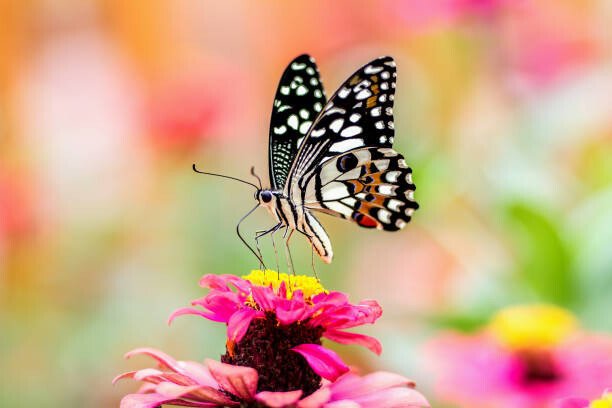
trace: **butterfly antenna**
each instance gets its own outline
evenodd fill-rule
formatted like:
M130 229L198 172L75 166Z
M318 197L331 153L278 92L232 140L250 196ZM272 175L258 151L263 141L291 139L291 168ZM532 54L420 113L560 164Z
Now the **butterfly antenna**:
M259 183L260 189L263 189L262 184L261 178L255 173L255 170L253 165L251 168L251 174L257 179Z
M240 233L240 224L252 213L259 207L259 204L258 204L254 207L246 214L241 218L236 226L236 232L241 241L245 244L263 266L264 270L268 270L261 256L256 253L254 249L250 246L242 236Z
M241 182L245 184L247 184L255 188L256 189L261 189L256 186L256 185L252 183L238 178L225 175L207 172L205 172L198 170L195 163L194 163L192 167L194 172L201 174L215 176L229 179Z

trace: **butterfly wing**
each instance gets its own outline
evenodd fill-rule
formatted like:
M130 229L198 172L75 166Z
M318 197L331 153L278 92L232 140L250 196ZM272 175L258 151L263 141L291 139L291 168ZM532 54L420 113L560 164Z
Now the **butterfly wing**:
M403 228L418 207L413 195L415 188L412 179L411 169L407 165L402 155L390 148L371 147L353 150L335 157L317 166L313 172L304 181L304 200L303 205L307 208L351 220L363 227L394 231Z
M418 206L413 197L415 187L412 181L411 171L400 154L392 149L394 135L393 106L396 72L395 63L391 57L380 57L355 72L330 99L313 125L300 148L290 171L285 191L293 201L308 208L352 220L362 227L395 230L402 228L410 219L413 212Z
M326 102L324 91L314 59L308 55L304 54L297 57L286 68L282 76L277 89L272 110L269 135L269 173L272 189L280 189L284 186L292 163L300 146L312 124Z

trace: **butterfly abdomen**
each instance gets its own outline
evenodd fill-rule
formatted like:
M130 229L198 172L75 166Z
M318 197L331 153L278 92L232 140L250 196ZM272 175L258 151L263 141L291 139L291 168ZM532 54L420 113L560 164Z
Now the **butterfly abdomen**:
M264 206L272 215L278 223L280 223L290 229L298 231L307 236L317 253L326 263L330 263L333 255L331 246L331 242L326 232L322 226L310 212L306 207L296 205L290 199L278 191L264 190L270 192L271 198L268 202L259 198L260 205ZM263 196L259 192L258 197Z

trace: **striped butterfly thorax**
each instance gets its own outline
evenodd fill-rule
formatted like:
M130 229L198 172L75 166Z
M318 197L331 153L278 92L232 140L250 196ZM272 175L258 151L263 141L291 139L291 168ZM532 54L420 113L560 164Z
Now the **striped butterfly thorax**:
M418 207L413 196L415 188L410 170L402 156L392 148L394 138L393 105L396 82L396 65L392 57L381 57L370 62L351 75L327 102L315 61L310 56L302 54L291 62L282 75L274 101L270 127L269 150L269 170L271 189L257 191L256 198L267 209L278 223L270 231L284 227L301 232L309 239L314 249L325 262L330 263L333 255L329 237L312 212L317 211L351 220L361 227L392 231L403 228Z

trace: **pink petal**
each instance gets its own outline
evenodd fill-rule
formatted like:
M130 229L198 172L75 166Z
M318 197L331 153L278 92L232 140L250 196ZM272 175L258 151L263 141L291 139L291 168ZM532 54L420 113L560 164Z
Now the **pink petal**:
M590 402L588 400L581 398L568 398L561 400L558 404L558 408L586 408L588 407Z
M176 372L181 372L181 368L176 360L162 351L151 348L137 348L125 354L124 357L128 359L136 355L142 354L147 355L151 357L157 361L164 367Z
M281 281L278 291L278 296L281 298L287 298L287 290L285 281Z
M307 306L300 291L295 291L293 299L281 300L278 301L275 310L277 318L281 324L287 325L299 321L303 321L311 315L311 308Z
M255 302L259 305L262 310L267 311L272 311L276 309L276 301L278 298L270 287L254 286L251 289L251 293Z
M190 386L180 385L168 382L164 382L159 384L156 388L156 392L161 395L172 398L177 399L186 395L200 388L200 385L188 385Z
M348 296L341 292L333 291L328 293L322 293L315 295L312 299L315 305L321 304L330 305L335 305L337 306L345 304L349 302Z
M371 312L372 317L376 320L381 317L383 312L382 308L379 303L375 300L366 299L359 302L359 305L364 306L366 306Z
M192 305L199 305L206 309L207 309L216 314L229 317L244 304L245 298L233 292L213 292L201 299L196 300L192 302Z
M329 401L331 397L331 392L330 388L324 385L312 394L299 401L296 408L318 408L322 407L325 403Z
M163 376L164 372L156 369L150 368L146 368L137 371L134 375L133 378L138 381L145 381L150 382L157 383L164 380ZM166 374L175 374L177 373L169 372Z
M315 373L328 380L334 381L341 375L349 371L349 369L335 352L317 344L302 344L290 349L302 355L307 361Z
M369 336L361 334L347 332L336 330L328 330L322 335L329 339L338 343L345 344L355 344L363 346L367 348L379 356L382 352L382 345L376 338Z
M414 387L414 382L407 378L398 374L380 371L362 377L352 374L347 374L343 376L330 386L332 390L335 399L353 399L358 397L390 388L397 387Z
M155 390L157 394L176 399L184 397L189 399L212 404L226 406L237 405L237 403L220 391L209 387L198 385L184 386L165 382L158 385Z
M250 282L244 280L237 276L228 274L220 275L209 274L203 276L200 280L199 285L203 287L221 291L231 291L229 285L233 284L239 291L248 293L251 286Z
M326 408L361 408L361 405L353 401L347 400L341 400L325 404L323 407ZM386 408L386 404L385 407Z
M135 373L138 371L129 371L131 372L126 372L116 376L112 381L111 383L114 385L115 384L120 380L127 378L133 378Z
M120 404L120 408L155 408L161 406L162 404L172 400L164 396L155 393L153 394L129 394L122 398Z
M196 362L190 361L179 361L178 363L183 371L191 378L195 380L198 384L205 385L209 386L213 388L218 388L218 383L215 381L207 367L202 364Z
M224 315L216 314L206 310L201 310L193 308L186 307L184 308L180 308L174 311L170 316L167 323L170 325L176 317L187 315L195 315L200 316L209 320L213 321L226 323L227 321Z
M120 408L155 408L160 407L164 404L169 404L177 406L202 407L219 407L218 404L193 401L188 401L172 399L167 398L158 394L152 393L154 394L130 394L125 396L121 401ZM235 403L229 406L235 406L238 404Z
M231 275L223 275L207 274L200 279L199 284L202 287L222 291L229 291L230 289L228 285L238 277Z
M382 314L382 309L376 301L370 300L366 300L357 305L347 305L341 308L334 310L334 314L338 315L339 320L344 320L344 322L340 322L332 326L339 329L355 327L355 326L374 323ZM341 316L344 319L340 319Z
M182 375L191 380L191 383L197 383L215 388L219 385L214 380L207 368L203 365L195 362L187 361L176 361L175 359L161 351L150 348L139 348L126 353L125 357L130 358L135 355L142 354L148 355L156 360L164 367L172 371ZM134 373L134 375L142 375L143 371L148 370L155 370L153 369L145 369ZM167 377L172 373L163 373L163 376ZM151 371L148 375L154 375ZM158 376L161 372L157 371ZM117 380L124 377L120 376ZM186 379L183 383L185 384Z
M244 400L249 401L253 399L257 388L258 379L258 375L256 370L250 367L236 366L223 363L213 360L207 358L206 364L214 378L224 390Z
M302 390L296 390L294 391L282 392L278 392L262 391L255 396L256 400L262 403L267 407L274 408L281 408L285 407L292 406L299 400L302 394Z
M360 408L378 408L382 407L391 408L425 408L430 406L424 396L417 391L411 388L396 388L390 388L356 398L352 400L358 403Z
M228 322L227 335L230 340L235 342L239 342L243 338L247 331L249 327L252 320L257 317L263 317L264 313L261 311L257 311L248 307L238 311L232 315Z

